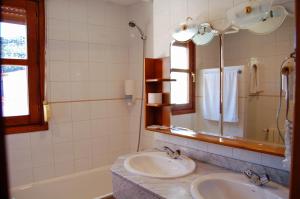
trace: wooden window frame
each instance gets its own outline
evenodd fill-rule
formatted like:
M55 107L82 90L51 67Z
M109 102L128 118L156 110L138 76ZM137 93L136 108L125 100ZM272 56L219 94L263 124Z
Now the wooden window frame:
M28 84L29 106L29 115L24 116L4 117L5 131L6 134L22 133L35 131L48 130L48 123L44 121L43 103L44 99L45 73L45 7L44 0L2 0L1 6L9 6L26 10L26 17L10 17L1 13L1 21L12 22L22 24L26 19L27 29L27 59L1 59L1 65L9 64L14 65L26 65L28 69Z
M195 76L195 72L196 68L195 63L196 62L195 57L196 50L194 49L196 48L194 43L191 41L185 43L181 43L174 41L173 43L172 41L171 48L175 43L175 45L180 46L184 46L188 48L189 58L189 69L172 69L171 67L171 72L182 72L189 73L189 103L185 104L176 104L172 105L172 115L180 115L184 114L195 113L195 81L192 79L196 78ZM194 78L193 76L194 74Z

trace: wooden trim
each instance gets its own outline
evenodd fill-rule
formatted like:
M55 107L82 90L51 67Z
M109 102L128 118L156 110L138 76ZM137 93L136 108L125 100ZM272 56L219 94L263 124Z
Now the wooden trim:
M45 99L45 64L45 54L46 56L45 43L46 37L45 28L46 24L45 19L45 4L44 0L39 0L37 17L38 19L38 33L39 31L38 40L38 51L39 59L37 60L39 67L40 65L39 69L40 75L39 73L40 80L39 78L40 83L40 87L41 99L42 104ZM41 116L43 119L43 111L40 111Z
M190 99L188 104L178 104L172 105L172 115L179 115L184 114L195 113L195 101L196 103L195 96L195 88L196 90L195 82L193 82L192 72L194 74L196 74L195 69L196 71L196 49L195 44L191 41L187 43L176 43L176 45L178 45L188 47L189 51L189 69L172 69L171 67L171 71L178 72L189 73L189 99ZM174 42L170 45L172 45L176 42Z
M256 152L274 155L282 157L284 156L284 147L270 144L263 144L259 142L249 140L245 140L234 137L227 138L223 136L222 137L215 135L209 135L201 132L197 133L192 131L186 130L182 130L178 131L169 129L165 130L157 129L146 128L146 130L160 133L189 139L211 143L237 148L243 149Z
M1 21L9 23L25 24L26 24L26 13L25 9L21 8L18 8L12 9L7 6L2 6L0 7L1 11Z
M3 120L6 126L15 126L16 124L19 125L28 125L29 122L30 124L30 116L28 115L24 115L26 116L20 116L8 117L4 117L4 119Z
M299 50L300 44L300 2L296 0L295 0L296 24L295 22L296 28L296 81L295 94L294 119L293 123L294 127L293 136L292 159L291 171L290 186L290 199L299 199L300 197L300 142L300 48Z
M2 59L1 62L2 65L13 65L24 66L28 66L28 62L27 60L19 59Z
M0 177L0 198L6 199L10 199L9 192L8 173L7 165L6 148L5 138L4 127L4 123L2 115L2 100L0 100ZM2 91L1 92L2 87L2 81L0 81L0 94ZM2 6L2 1L0 1L0 6ZM0 21L2 18L1 13L0 15ZM1 76L1 71L3 70L0 70L0 78ZM0 54L1 56L1 52L0 50Z
M172 108L175 106L177 107L177 110L173 109L172 110L172 115L176 115L189 114L195 113L195 109L193 108L187 108L187 107L186 105L173 105ZM180 107L182 106L182 108Z
M5 138L4 129L4 125L1 116L0 121L0 177L0 198L7 199L11 198L9 196L8 173L7 165L6 150ZM0 101L0 113L2 116L2 101ZM0 89L1 91L1 87Z
M6 199L10 199L9 194L8 175L7 163L6 152L5 134L4 132L4 124L2 114L2 101L0 101L0 177L0 198ZM0 83L0 93L1 91L1 81ZM0 73L1 75L1 71L0 69Z
M48 130L48 123L44 123L40 125L40 124L27 125L10 127L6 127L5 132L5 134L13 134L26 133L30 132L43 131Z

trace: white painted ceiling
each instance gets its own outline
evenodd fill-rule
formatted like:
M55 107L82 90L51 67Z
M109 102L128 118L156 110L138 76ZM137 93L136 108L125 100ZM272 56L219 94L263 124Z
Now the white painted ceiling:
M107 0L109 1L117 4L126 6L131 5L136 3L146 1L144 0Z

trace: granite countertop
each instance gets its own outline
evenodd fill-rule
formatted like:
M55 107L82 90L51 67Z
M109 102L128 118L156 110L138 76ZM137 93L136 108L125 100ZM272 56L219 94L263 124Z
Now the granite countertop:
M134 153L121 156L116 160L111 169L112 172L145 189L151 192L164 198L181 199L192 199L192 196L190 192L190 186L193 181L200 176L201 176L213 173L221 173L225 172L228 173L232 173L232 171L212 165L198 161L194 160L197 165L196 170L191 174L187 176L178 178L170 179L162 179L145 177L131 173L124 168L123 163L126 158Z

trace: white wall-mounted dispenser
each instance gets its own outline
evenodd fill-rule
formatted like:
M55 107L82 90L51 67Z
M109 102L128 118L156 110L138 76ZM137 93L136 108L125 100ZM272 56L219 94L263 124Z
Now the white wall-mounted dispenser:
M135 96L135 92L136 88L135 85L135 81L133 80L125 80L124 84L125 98L126 101L129 106L130 106L134 103L136 98Z

